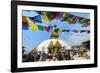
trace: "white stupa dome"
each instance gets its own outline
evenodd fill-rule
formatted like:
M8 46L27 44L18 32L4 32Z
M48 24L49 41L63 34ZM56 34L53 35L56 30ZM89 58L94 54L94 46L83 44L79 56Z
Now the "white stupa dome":
M46 40L39 44L38 48L37 46L37 51L43 51L43 47L46 54L48 52L48 48L47 48L51 41L53 42L53 45L55 45L56 41L60 41L59 42L61 45L66 47L66 50L71 50L72 49L71 46L70 46L65 42L61 40L57 39L48 39L50 40Z

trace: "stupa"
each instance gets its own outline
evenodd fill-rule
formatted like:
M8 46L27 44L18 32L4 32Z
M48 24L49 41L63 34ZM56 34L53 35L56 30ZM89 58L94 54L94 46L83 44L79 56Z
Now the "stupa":
M59 39L59 32L55 31L57 30L57 26L55 25L54 25L52 30L51 33L50 39L48 40L43 41L37 48L37 51L43 51L44 50L46 54L47 53L51 53L55 54L59 52L60 52L62 47L66 47L66 50L71 50L72 49L67 43L62 40ZM41 49L43 48L44 46L44 49Z

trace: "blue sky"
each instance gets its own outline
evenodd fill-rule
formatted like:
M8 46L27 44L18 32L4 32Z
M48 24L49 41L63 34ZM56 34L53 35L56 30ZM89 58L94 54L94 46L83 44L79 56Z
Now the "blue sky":
M29 53L33 48L37 46L42 42L46 40L50 39L50 33L49 33L45 31L37 31L27 30L23 30L22 36L23 34L23 46L25 46L26 53ZM85 39L86 40L90 38L90 34L88 34L85 32L81 33L69 32L62 32L58 34L60 35L59 39L64 40L67 44L72 45L78 45L82 42L81 41ZM51 25L52 26L56 24L58 28L66 29L75 30L80 30L78 29L83 30L88 30L91 28L89 27L82 27L81 28L82 24L78 24L80 23L70 25L66 23L62 22L59 21L61 20L58 20L54 19L54 20L47 24L43 23L36 23L39 25L43 25L43 26L47 25ZM33 17L37 15L38 15L36 12L32 11L27 11L23 10L22 15L23 16ZM74 13L68 12L71 14L87 18L90 18L90 14L88 13L80 13L76 12L78 13L74 12L76 13L72 12Z

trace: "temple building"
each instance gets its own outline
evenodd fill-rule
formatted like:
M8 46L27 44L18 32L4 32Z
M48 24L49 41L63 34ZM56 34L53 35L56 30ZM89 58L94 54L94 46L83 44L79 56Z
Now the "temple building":
M38 51L43 51L44 50L46 54L47 53L51 53L56 54L60 52L61 52L61 51L64 46L66 50L71 50L72 49L71 46L70 46L65 42L64 41L59 39L59 32L55 31L57 30L57 26L55 25L54 24L52 31L51 32L50 39L44 41L40 44L38 45L37 50ZM43 48L44 46L44 49L41 49Z
M64 54L66 50L67 51L68 51L72 49L72 47L67 44L67 43L62 40L59 39L59 31L58 33L56 25L54 25L52 30L50 34L51 34L50 37L51 38L40 43L37 47L33 48L30 54L31 54L30 58L32 56L31 60L32 58L32 62L34 57L34 61L39 61L37 60L41 61L44 61L49 60L47 59L48 57L50 61L51 60L55 60L53 61L58 60L65 60ZM42 56L39 56L40 55Z

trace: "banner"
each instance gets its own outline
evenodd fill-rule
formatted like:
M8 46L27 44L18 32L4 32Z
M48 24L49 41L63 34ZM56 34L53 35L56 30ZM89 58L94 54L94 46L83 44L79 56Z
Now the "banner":
M52 32L50 31L54 30L54 32L70 32L81 33L85 32L90 33L90 30L70 30L59 28L54 29L53 26L43 26L35 24L31 24L23 23L23 25L22 29L24 30L28 30L29 29L34 31L41 30L39 31L44 31L44 30L48 32Z
M90 19L78 16L70 14L71 13L65 12L53 12L39 11L33 11L35 12L32 11L27 11L23 13L23 16L22 18L24 22L27 22L26 17L31 18L29 19L33 20L34 24L36 22L43 23L41 22L48 23L52 21L52 20L57 19L58 21L58 19L62 22L64 22L68 24L74 24L78 23L82 24L82 27L88 27L90 24ZM28 16L29 15L32 15L32 17ZM28 15L26 16L24 16L26 14ZM35 13L36 15L33 14Z
M28 20L26 16L22 16L22 22L28 22Z
M35 31L39 30L38 29L38 26L35 24L29 24L29 29Z
M43 26L39 25L38 26L38 30L44 31L45 29Z
M33 22L37 22L42 23L42 19L40 15L38 15L34 17L29 17Z
M63 22L65 22L69 24L74 24L79 23L84 25L81 27L88 27L90 24L90 19L77 16L67 13L64 13L61 20Z
M50 22L48 16L47 18L46 12L42 12L42 18L44 23L49 23Z

